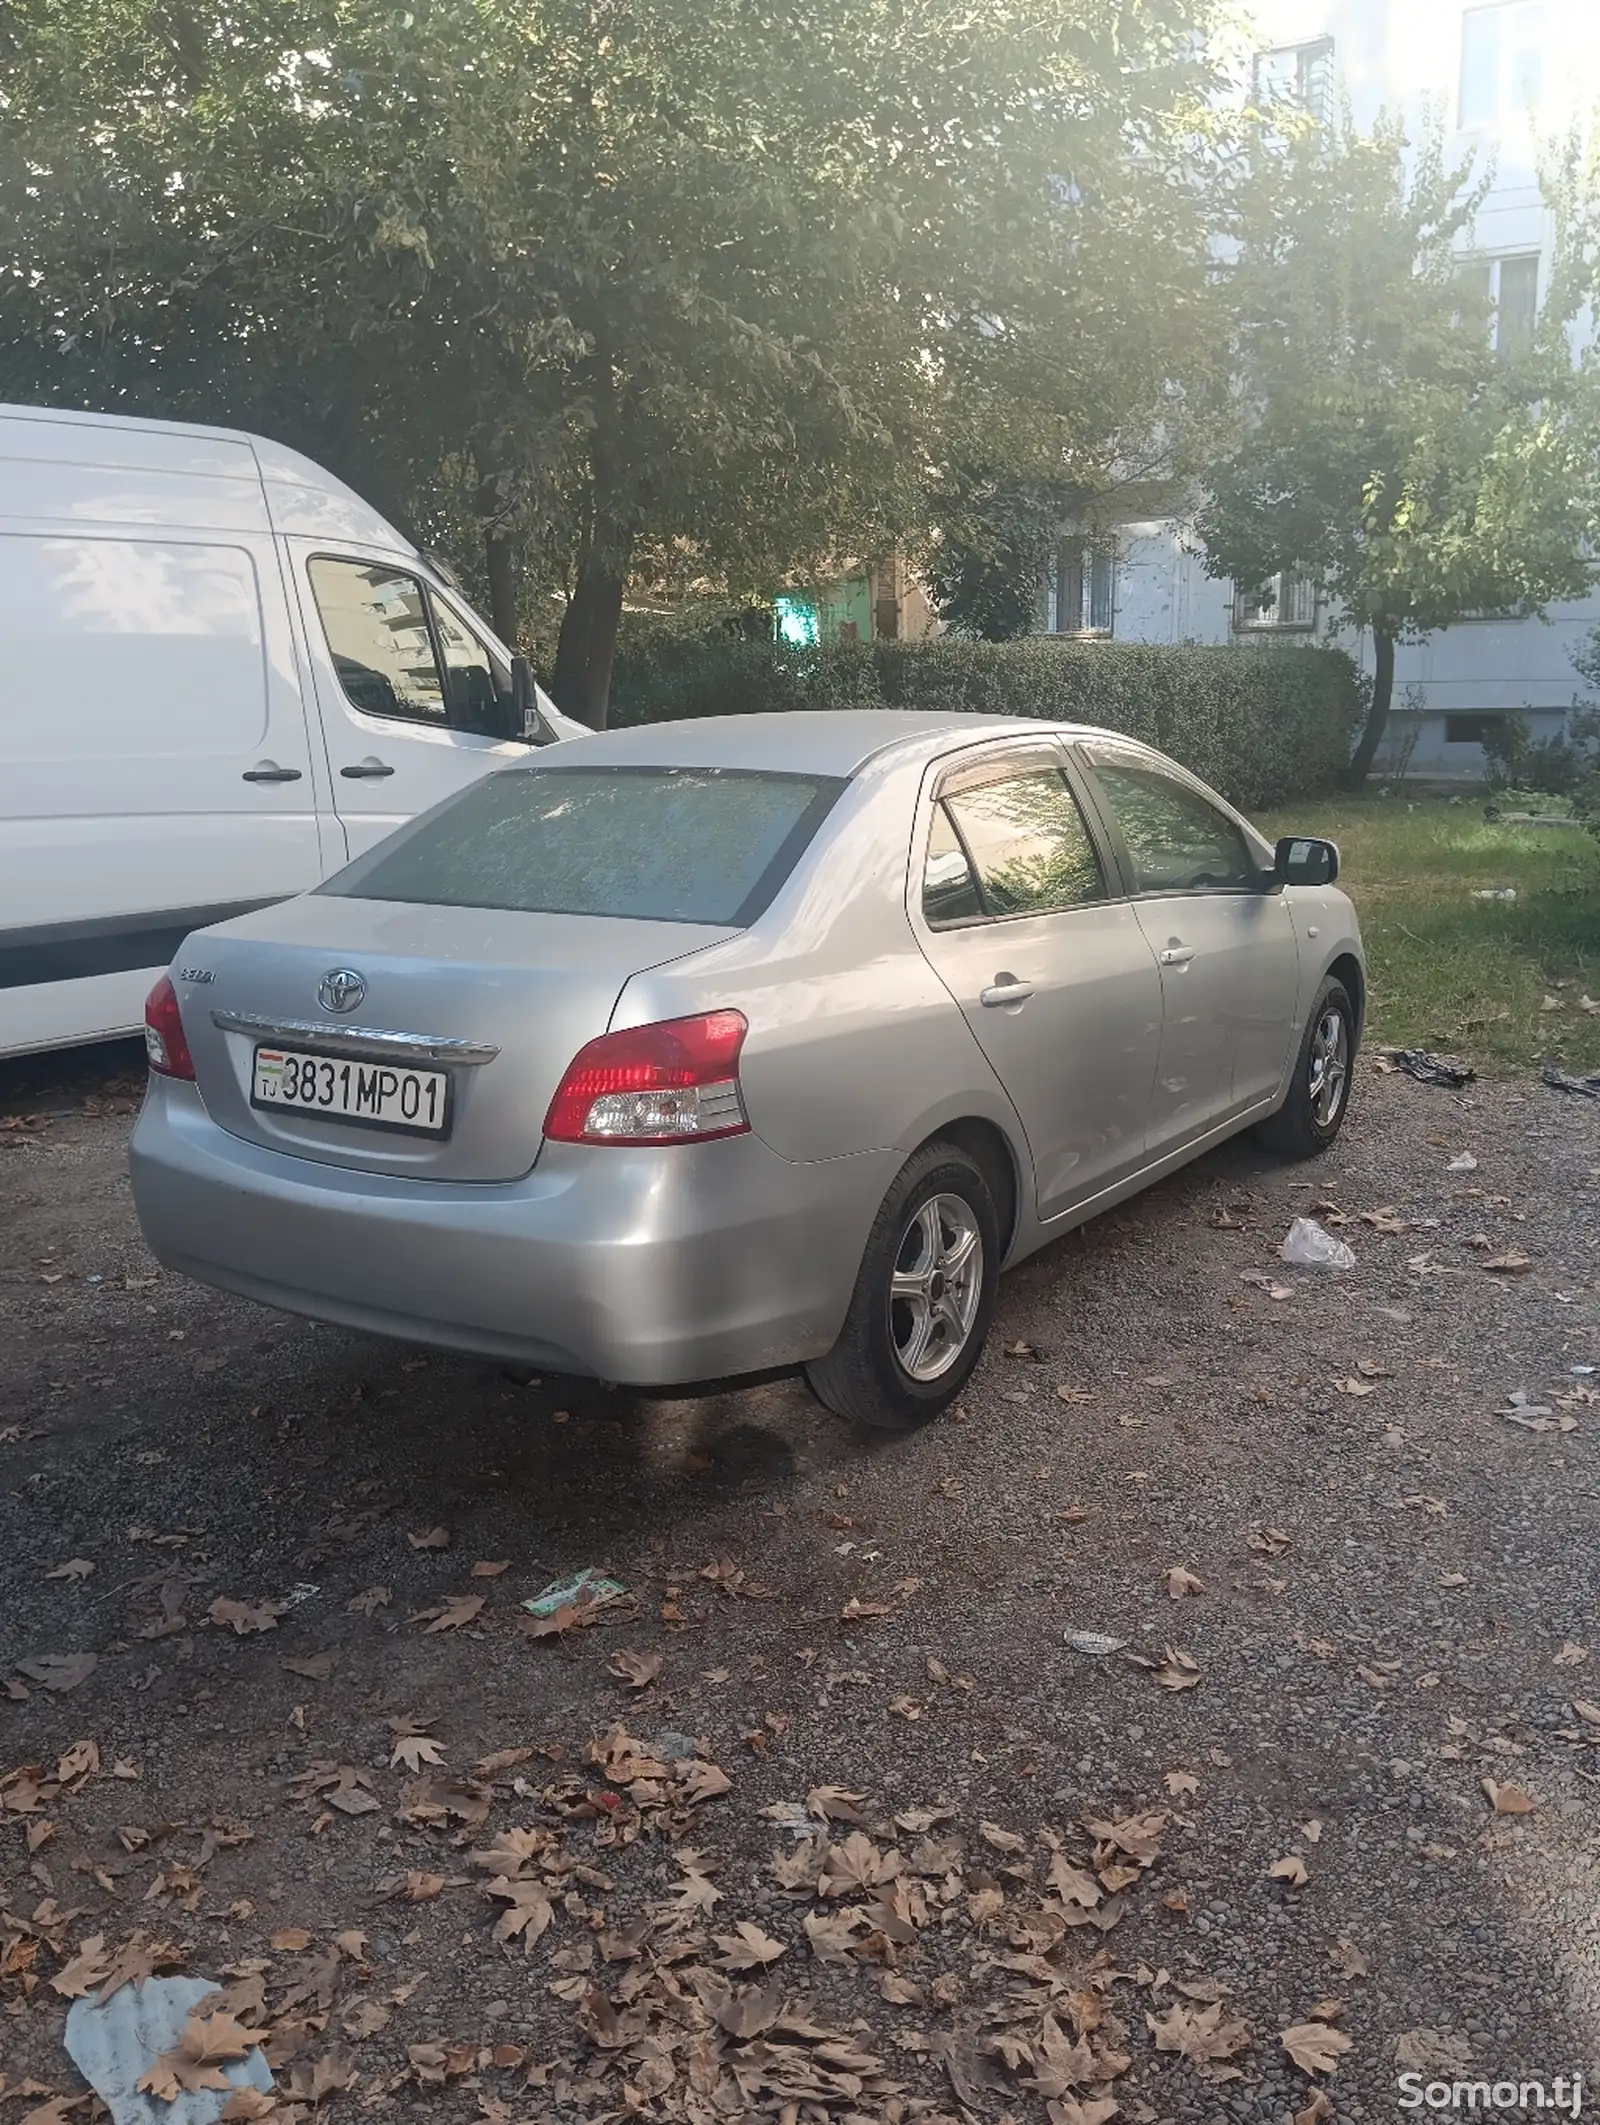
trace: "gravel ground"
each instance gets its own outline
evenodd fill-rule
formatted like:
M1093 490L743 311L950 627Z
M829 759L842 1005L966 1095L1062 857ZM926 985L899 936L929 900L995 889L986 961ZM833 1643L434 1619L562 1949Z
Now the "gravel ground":
M325 2111L553 2124L588 2118L1102 2121L1390 2118L1400 2073L1498 2080L1600 2071L1600 1373L1600 1155L1600 1110L1530 1085L1431 1090L1364 1064L1350 1126L1315 1169L1231 1146L1011 1275L991 1349L956 1415L911 1439L852 1437L788 1379L705 1398L654 1398L407 1351L274 1315L159 1274L142 1250L126 1190L127 1051L3 1069L0 1079L0 1700L0 2121L83 2089L60 2047L67 2000L140 1928L174 1966L228 1983L244 2018L271 2029L280 2089ZM605 1566L630 1597L539 1640L518 1628L519 1601L587 1565ZM1285 1270L1276 1253L1290 1218L1318 1207L1358 1256L1338 1279ZM1500 1416L1516 1389L1552 1413L1538 1431ZM433 1737L413 1771L390 1757L410 1729ZM1128 1641L1100 1658L1065 1642L1077 1630ZM1202 1583L1173 1599L1169 1567Z

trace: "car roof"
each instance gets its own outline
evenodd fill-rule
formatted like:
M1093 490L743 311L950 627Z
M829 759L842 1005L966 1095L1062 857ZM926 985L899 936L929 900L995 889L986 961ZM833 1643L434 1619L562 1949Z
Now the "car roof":
M1075 733L1087 727L951 710L937 713L895 710L795 710L655 723L566 740L556 755L542 755L539 766L579 765L591 761L612 765L715 766L850 777L876 756L905 748L924 758L938 755L952 739L973 742L1006 735Z

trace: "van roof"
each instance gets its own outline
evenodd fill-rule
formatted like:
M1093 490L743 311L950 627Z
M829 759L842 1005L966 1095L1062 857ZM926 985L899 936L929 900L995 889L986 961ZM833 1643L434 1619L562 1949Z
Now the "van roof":
M259 489L271 527L277 531L415 551L415 547L356 492L305 455L267 438L223 427L88 412L69 408L0 405L0 466L8 458L99 470L116 480L166 474L186 479L191 504L210 481L246 481ZM82 506L74 506L73 515L82 520Z

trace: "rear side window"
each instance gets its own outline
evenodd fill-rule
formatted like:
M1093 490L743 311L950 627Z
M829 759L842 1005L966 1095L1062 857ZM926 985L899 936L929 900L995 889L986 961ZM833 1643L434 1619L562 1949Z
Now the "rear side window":
M985 911L998 916L1053 912L1103 900L1107 895L1098 857L1074 797L1059 769L1037 766L953 793L944 801L977 870Z
M389 839L318 889L325 893L372 900L744 926L769 905L845 784L837 778L745 770L575 767L502 772L488 777Z

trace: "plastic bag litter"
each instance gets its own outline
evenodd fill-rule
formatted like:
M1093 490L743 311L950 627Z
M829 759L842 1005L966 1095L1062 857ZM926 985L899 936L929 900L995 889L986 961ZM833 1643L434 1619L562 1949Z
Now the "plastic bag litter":
M177 2045L193 2008L220 1989L211 1980L181 1977L153 1977L142 1983L123 1986L101 2006L88 1996L74 2001L66 2020L65 2043L68 2054L93 2089L108 2105L115 2125L212 2125L237 2090L246 2087L270 2094L274 2081L262 2050L256 2046L242 2058L218 2062L226 2088L182 2093L171 2103L139 2091L135 2085L162 2054Z
M1076 1631L1065 1634L1067 1644L1074 1650L1088 1657L1106 1657L1123 1649L1129 1641L1106 1634L1092 1631Z
M596 1567L587 1567L575 1574L569 1581L553 1583L538 1594L523 1601L520 1607L536 1617L550 1617L563 1608L574 1606L582 1601L588 1606L599 1606L625 1597L627 1590L618 1582L600 1573Z
M1548 1087L1567 1093L1596 1099L1600 1099L1600 1072L1581 1078L1563 1073L1549 1066L1542 1071L1542 1080Z
M1471 1067L1449 1062L1426 1050L1407 1049L1394 1052L1391 1058L1392 1066L1419 1082L1454 1089L1460 1088L1475 1081L1476 1073Z
M1494 888L1474 889L1471 896L1476 900L1505 902L1514 902L1518 896L1516 887Z
M1294 1266L1319 1269L1343 1270L1355 1267L1356 1257L1349 1247L1329 1233L1314 1219L1298 1217L1293 1220L1279 1252L1282 1259Z

